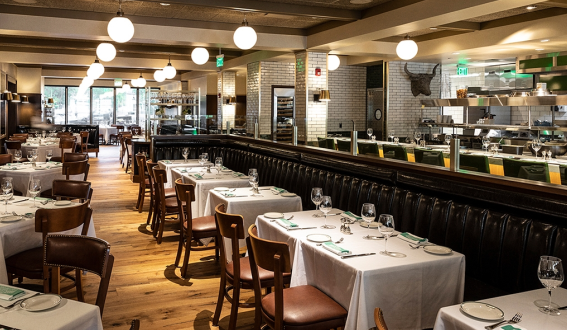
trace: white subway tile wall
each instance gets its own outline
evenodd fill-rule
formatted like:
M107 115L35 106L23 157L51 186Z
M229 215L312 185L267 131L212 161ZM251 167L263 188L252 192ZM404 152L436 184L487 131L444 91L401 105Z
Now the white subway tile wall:
M254 124L259 114L260 104L260 62L255 62L247 64L247 91L246 110L247 132L248 135L254 135Z
M326 137L327 131L327 102L314 102L314 94L319 92L322 89L328 89L327 80L327 53L322 53L308 52L307 55L306 69L307 77L307 84L306 88L307 92L307 141L313 141L317 140L317 137ZM320 69L320 76L316 76L316 69Z
M307 103L307 97L308 93L307 84L307 52L302 51L295 54L296 59L295 66L295 105L296 125L298 128L298 141L302 142L306 142L306 125Z
M295 86L295 67L294 63L276 62L261 62L260 65L260 114L259 122L261 135L271 135L272 131L272 86L275 85Z
M234 129L235 119L235 105L226 104L226 100L230 97L235 95L236 72L226 71L222 73L222 99L223 127L226 126L227 122L230 122L230 127Z
M340 131L348 131L352 130L352 121L353 119L358 130L364 130L366 126L366 67L350 66L341 66L333 71L329 71L329 87L331 99L328 103L328 108L327 129L329 132ZM342 122L342 128L338 127Z

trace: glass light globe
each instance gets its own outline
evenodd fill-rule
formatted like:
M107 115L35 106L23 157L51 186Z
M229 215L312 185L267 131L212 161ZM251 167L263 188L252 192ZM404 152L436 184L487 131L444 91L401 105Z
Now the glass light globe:
M257 34L253 28L245 25L238 28L234 33L233 38L234 42L238 48L245 50L252 48L256 44L257 40Z
M338 56L336 55L329 55L327 59L328 63L328 70L333 71L337 69L340 65L340 60Z
M396 48L396 52L398 56L399 57L404 60L409 60L413 58L417 55L418 51L418 47L416 43L412 40L408 38L403 40L398 44Z
M82 84L83 84L87 87L91 86L94 82L94 79L90 78L92 77L87 76L83 78Z
M130 86L126 81L122 87L122 89L124 92L128 92L131 88Z
M198 47L193 50L191 54L191 58L194 63L198 65L202 65L206 63L209 59L209 54L208 50L204 48Z
M99 44L96 50L96 53L99 59L106 62L112 61L115 58L116 54L116 49L112 44L108 43L103 43Z
M115 16L109 23L107 29L109 35L111 39L119 43L124 43L129 41L133 37L134 33L134 27L132 23L128 18L121 16Z
M139 83L138 79L132 79L130 84L131 84L132 87L139 87Z
M166 78L164 73L163 70L156 70L154 74L154 79L158 82L163 82Z
M168 63L168 65L164 67L163 72L165 76L166 79L172 79L174 78L176 74L176 69L170 64L172 63Z
M100 60L94 60L96 61L92 63L87 72L87 76L95 80L101 77L104 72L104 66L98 61Z
M137 87L145 87L146 83L147 83L145 77L144 79L142 75L137 79Z

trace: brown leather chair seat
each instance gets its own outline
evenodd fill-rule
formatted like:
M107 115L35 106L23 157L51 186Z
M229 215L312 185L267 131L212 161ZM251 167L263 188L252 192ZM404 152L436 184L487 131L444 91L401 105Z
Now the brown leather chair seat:
M24 270L30 272L41 273L43 270L43 259L37 259L43 257L43 247L38 247L31 249L27 250L14 255L10 257L5 260L6 266L15 266L19 267L15 270Z
M329 329L337 326L336 321L342 322L347 314L347 311L340 305L313 286L307 285L283 289L284 314L283 319L284 323L287 328L294 325L304 328L308 325L310 329ZM262 309L269 318L275 319L275 293L270 293L262 299ZM323 312L321 308L325 309Z
M251 270L249 257L241 257L240 260L240 271L241 269L240 277L242 281L248 283L252 283L253 279ZM273 272L268 271L260 267L258 270L261 280L269 279L274 277ZM227 274L234 278L234 266L233 262L229 262L226 267ZM291 275L291 273L284 273L284 278L289 278ZM269 281L273 283L272 279Z
M177 210L178 208L177 198L175 197L167 197L166 195L165 204L166 209L173 209ZM183 206L185 206L186 202L182 202Z
M176 197L176 193L175 188L165 188L164 193L166 197Z
M201 233L202 232L214 232L215 234L210 236L216 236L216 230L215 217L213 216L203 216L205 217L201 217L192 219L192 230L194 233L197 232ZM187 226L187 221L185 221L184 224L184 228L188 227Z

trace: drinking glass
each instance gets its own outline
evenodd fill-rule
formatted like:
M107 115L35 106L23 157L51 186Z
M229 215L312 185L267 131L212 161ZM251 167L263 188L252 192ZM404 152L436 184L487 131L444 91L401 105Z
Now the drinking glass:
M259 194L259 188L258 190L259 181L259 177L258 173L253 173L253 174L249 176L249 183L250 183L252 187L253 193L258 194Z
M203 153L202 156L203 154L204 163L207 163L209 159L208 153ZM207 166L207 172L210 173L210 166Z
M203 154L199 155L199 164L202 166L204 166L205 160L203 155L201 155Z
M222 169L223 165L223 161L222 157L216 157L215 162L215 166L217 170L217 171L219 174Z
M187 147L185 149L184 147L182 151L182 155L184 158L184 162L187 163L187 159L189 154L189 151Z
M14 159L19 163L22 157L22 151L20 150L15 150L14 153Z
M397 137L395 137L393 138L394 144L399 145L399 138Z
M326 221L327 219L327 215L332 209L332 201L330 196L322 196L322 199L320 204L319 205L319 209L324 213L325 219L325 224L320 228L325 229L332 229L337 228L333 225L327 225Z
M490 145L490 138L489 138L486 136L485 135L482 139L482 143L484 150L485 148L487 153L488 152L488 148Z
M12 183L11 178L3 178L1 184L0 188L2 192L1 199L1 200L5 201L5 212L1 214L5 215L8 215L7 208L8 201L12 198L13 194L13 187Z
M46 150L46 158L49 163L50 161L53 156L53 151L51 150Z
M33 198L34 202L34 207L36 207L36 202L35 197L40 193L41 189L41 184L40 179L34 179L32 178L29 183L29 186L28 191Z
M32 151L34 150L31 150L27 152L27 157L29 162L32 162L33 158L33 153Z
M446 135L445 138L445 142L447 145L451 145L450 144L452 137L451 135Z
M391 137L392 141L394 141L395 132L394 130L390 130L388 136L389 140L388 138L389 142Z
M371 139L372 133L373 135L373 130L372 128L368 128L367 131L368 138Z
M314 188L312 188L311 197L312 202L316 205L316 210L319 210L319 205L321 204L323 195L323 191L322 188L316 187ZM320 217L320 214L316 212L313 216L314 217Z
M536 157L536 161L538 158L538 152L541 148L542 144L539 138L537 138L532 141L532 148L535 152Z
M387 241L390 236L394 233L395 229L395 225L393 216L388 214L381 214L378 219L379 224L378 228L380 232L384 237L385 243L384 251L380 251L380 254L393 257L406 257L406 255L402 253L395 252L391 252L387 251Z
M416 145L419 145L419 142L421 138L421 133L416 131L415 133L414 131L414 137L416 141Z
M367 223L369 230L370 228L370 224L374 221L376 216L376 212L375 205L371 203L364 203L362 207L361 216L363 220ZM378 239L374 236L370 236L372 235L368 234L364 236L363 235L363 239L370 240Z
M551 298L551 291L556 288L560 286L564 280L564 274L561 259L551 256L541 256L538 267L538 277L543 286L548 290L549 298L548 306L540 307L539 311L549 315L557 316L561 314L558 309L552 307Z

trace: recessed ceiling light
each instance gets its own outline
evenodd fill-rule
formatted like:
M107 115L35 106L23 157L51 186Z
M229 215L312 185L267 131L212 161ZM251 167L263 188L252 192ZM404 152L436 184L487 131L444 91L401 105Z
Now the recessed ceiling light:
M374 0L350 0L350 3L353 4L366 4L371 2Z
M529 5L531 6L527 6L526 9L528 10L532 10L537 8L537 6L533 5Z
M436 30L439 28L435 27L430 27L430 30Z
M549 39L544 39L542 40L540 41L542 42L549 42Z
M164 6L168 6L171 4L167 3L160 3L160 5Z
M538 51L542 51L545 49L539 48L534 50Z
M454 52L451 54L456 55L461 54L458 52Z

